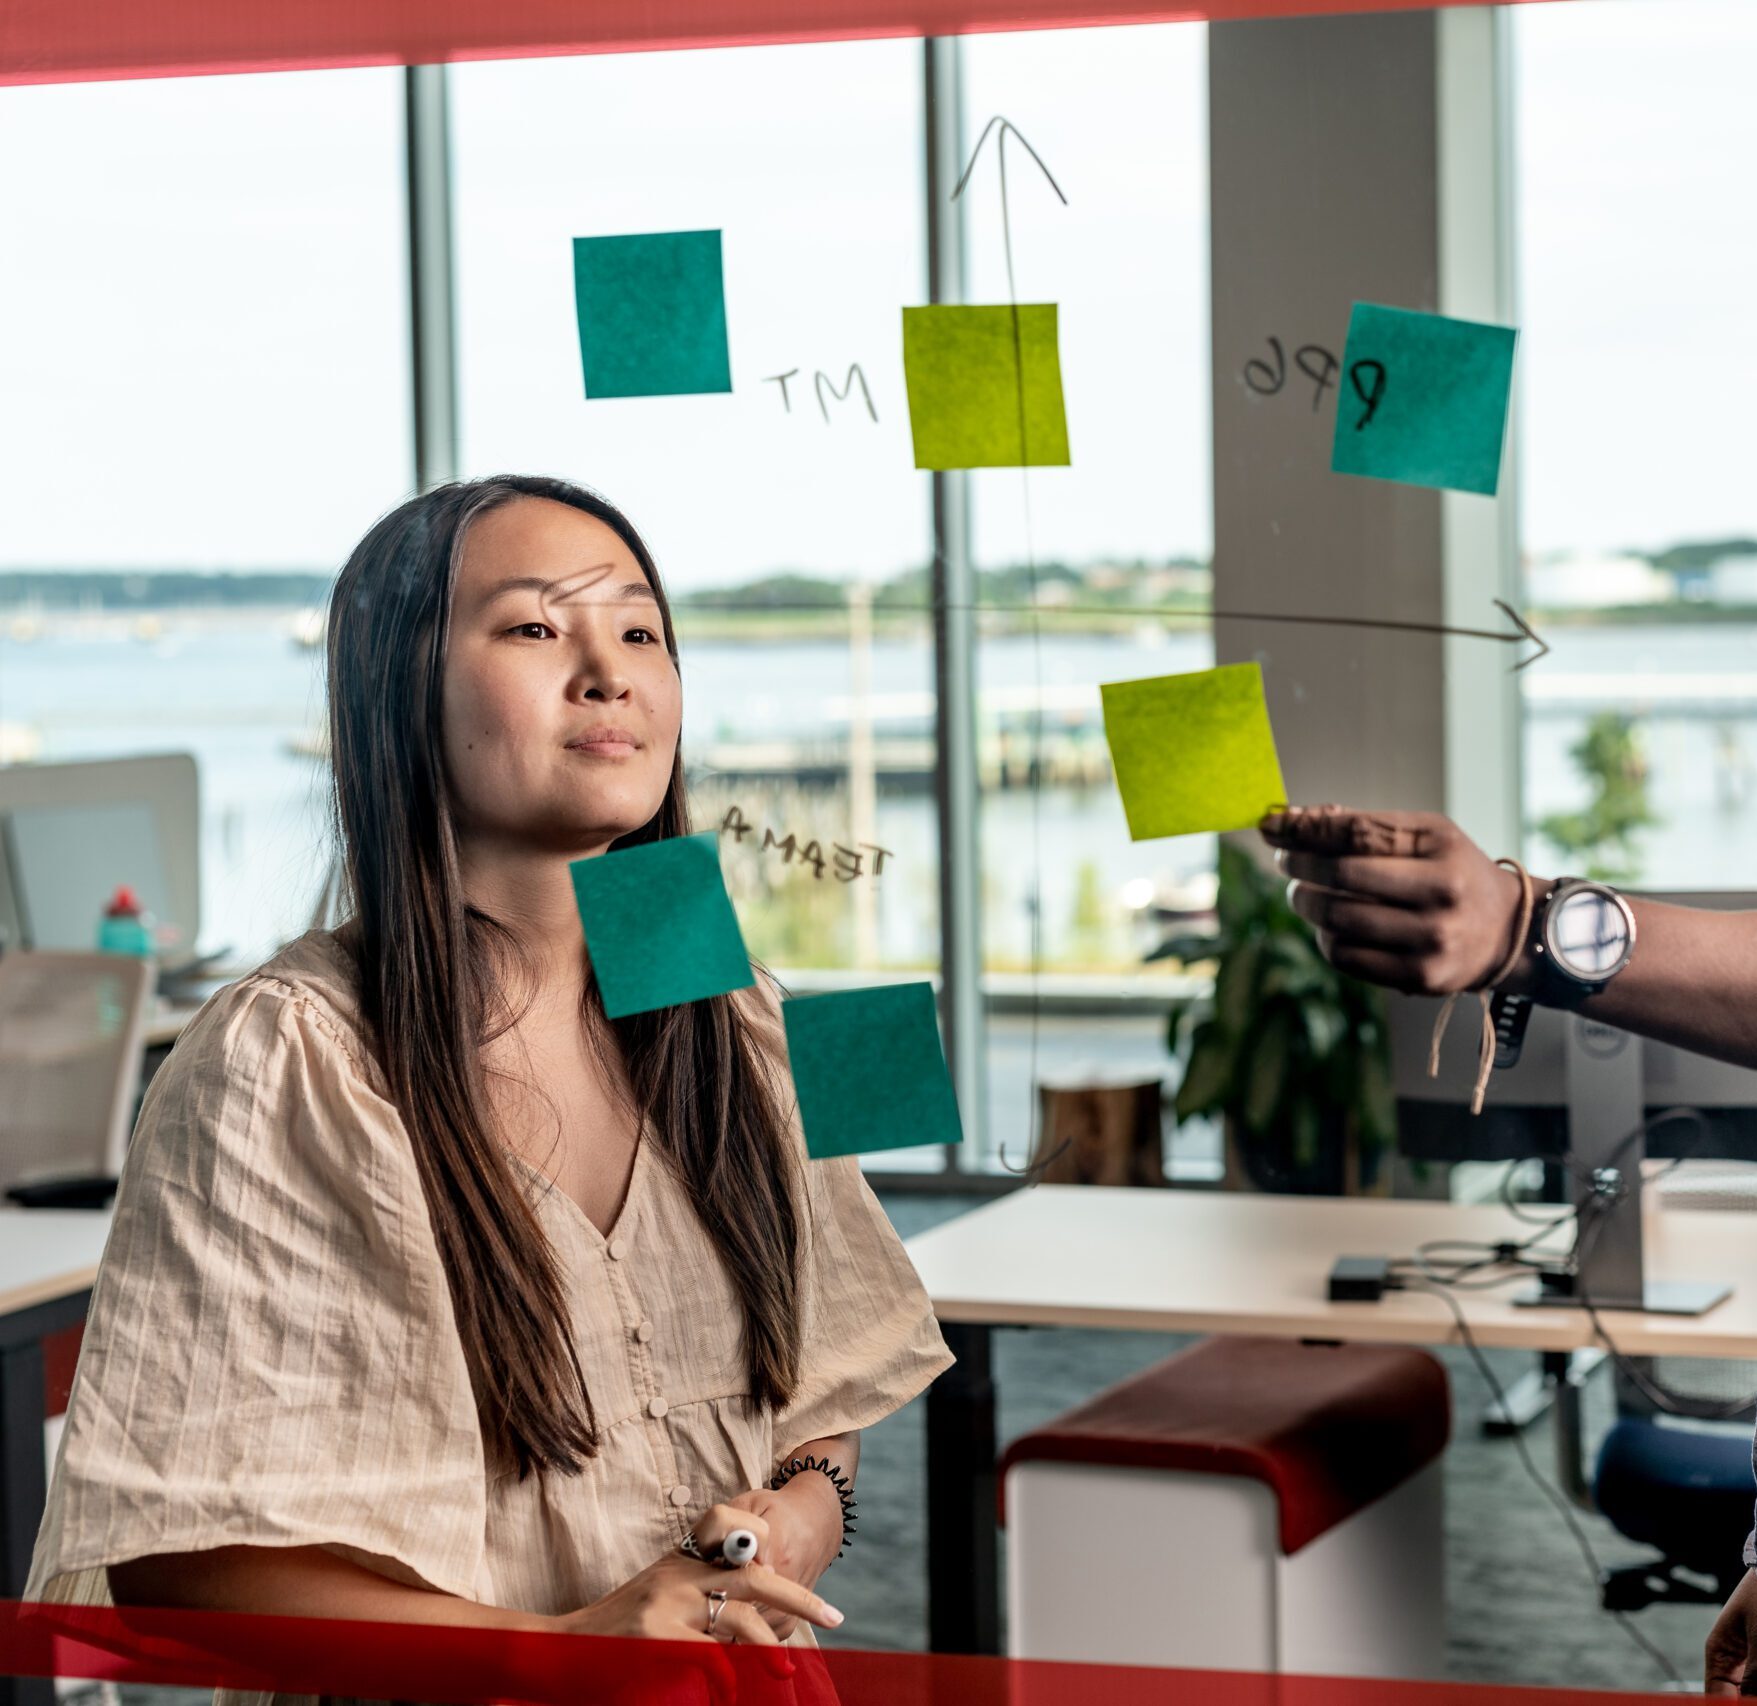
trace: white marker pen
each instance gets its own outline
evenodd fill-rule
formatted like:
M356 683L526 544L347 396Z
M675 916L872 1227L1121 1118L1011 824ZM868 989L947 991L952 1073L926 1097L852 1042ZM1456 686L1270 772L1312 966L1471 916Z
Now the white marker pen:
M718 1561L727 1568L736 1568L755 1560L759 1543L757 1535L749 1529L739 1528L729 1532L720 1546Z

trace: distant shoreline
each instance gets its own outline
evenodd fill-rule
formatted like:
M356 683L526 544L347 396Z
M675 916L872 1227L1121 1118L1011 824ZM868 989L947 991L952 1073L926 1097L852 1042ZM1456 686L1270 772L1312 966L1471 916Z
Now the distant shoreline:
M288 629L289 644L295 643L295 628L311 619L312 605L287 603L225 603L108 607L0 603L0 643L29 643L53 633L138 631L140 638L155 638L183 624L196 626L280 624ZM846 611L693 611L686 605L674 609L675 624L682 643L742 642L765 645L847 643L850 628ZM1210 623L1207 611L1142 614L1125 609L1103 614L1064 615L1046 607L1035 625L1028 611L979 611L978 628L982 637L1029 637L1035 630L1045 639L1078 636L1129 637L1151 629L1170 634L1204 631ZM1757 605L1722 606L1681 602L1675 604L1552 611L1527 606L1522 613L1538 631L1649 626L1757 626ZM876 641L927 640L933 628L927 611L875 611L871 627Z
M52 632L136 630L143 639L181 623L279 622L308 644L321 637L321 614L333 583L331 577L310 572L82 571L0 570L0 641L27 643ZM1150 612L1121 601L1114 580L1100 590L1049 567L1038 584L1081 608L1072 614L1053 602L1026 607L1018 570L985 571L978 597L977 627L984 636L1128 636L1156 630L1166 633L1202 632L1210 622L1209 610L1193 591L1155 599ZM683 594L673 600L674 619L682 641L769 644L847 642L851 617L848 605L829 601L841 590L837 583L787 575L767 585L705 590L696 596L712 602L705 609ZM1757 625L1757 602L1726 604L1679 599L1656 604L1554 608L1523 604L1522 613L1539 630L1638 626ZM925 639L931 632L931 611L905 599L916 588L877 586L870 617L875 639Z

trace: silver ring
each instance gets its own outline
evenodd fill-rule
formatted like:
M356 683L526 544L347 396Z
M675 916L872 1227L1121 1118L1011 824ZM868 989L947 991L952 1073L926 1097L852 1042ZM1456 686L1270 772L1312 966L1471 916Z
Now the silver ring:
M724 1590L709 1590L706 1595L710 1603L706 1628L708 1633L712 1634L728 1600L728 1593Z

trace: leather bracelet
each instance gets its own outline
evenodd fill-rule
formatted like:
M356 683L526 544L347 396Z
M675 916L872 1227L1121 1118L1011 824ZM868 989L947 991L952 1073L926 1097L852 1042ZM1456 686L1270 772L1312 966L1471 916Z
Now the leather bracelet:
M798 1474L806 1470L820 1471L829 1479L836 1490L841 1507L843 1527L843 1543L836 1556L844 1556L857 1526L853 1519L853 1513L857 1506L848 1477L839 1471L828 1459L808 1455L802 1459L798 1457L792 1458L771 1477L769 1484L770 1490L779 1490Z
M1496 859L1495 864L1514 873L1520 883L1521 897L1512 945L1493 974L1484 983L1468 991L1456 991L1446 997L1438 1012L1430 1040L1428 1077L1438 1077L1441 1045L1451 1013L1461 994L1475 994L1482 1008L1478 1066L1469 1107L1473 1117L1481 1113L1490 1076L1498 1061L1508 1059L1508 1050L1498 1022L1493 994L1516 967L1525 953L1534 910L1534 883L1524 865L1515 858ZM1517 1059L1516 1040L1511 1049L1511 1059Z

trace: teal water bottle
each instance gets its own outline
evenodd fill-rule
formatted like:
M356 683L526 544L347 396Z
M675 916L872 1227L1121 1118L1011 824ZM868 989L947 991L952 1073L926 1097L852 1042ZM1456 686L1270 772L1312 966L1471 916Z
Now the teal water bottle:
M97 939L97 948L101 952L151 957L155 950L154 919L142 907L133 889L126 884L118 888L101 919Z

